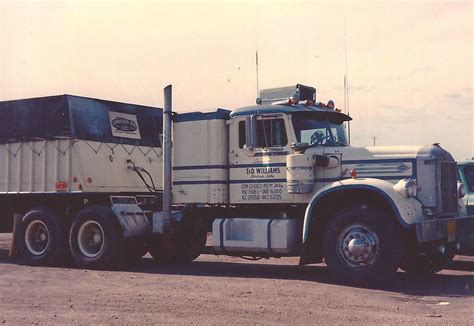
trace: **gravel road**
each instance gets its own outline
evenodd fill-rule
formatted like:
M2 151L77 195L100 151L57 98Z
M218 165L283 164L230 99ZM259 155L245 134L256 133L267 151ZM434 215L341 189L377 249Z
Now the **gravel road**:
M457 256L451 268L428 278L413 278L400 271L392 284L374 288L348 286L333 282L324 264L298 267L296 258L275 259L250 262L236 258L204 255L191 264L171 267L160 267L147 255L132 268L119 271L93 271L70 268L28 267L6 257L9 235L0 235L0 274L0 324L131 324L175 323L180 324L323 324L397 324L401 323L430 324L474 324L474 256Z

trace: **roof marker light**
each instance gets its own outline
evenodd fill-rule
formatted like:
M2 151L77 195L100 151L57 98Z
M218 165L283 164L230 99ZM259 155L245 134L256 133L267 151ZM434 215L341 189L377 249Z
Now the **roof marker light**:
M298 104L299 102L297 98L293 97L289 99L288 104L293 105Z

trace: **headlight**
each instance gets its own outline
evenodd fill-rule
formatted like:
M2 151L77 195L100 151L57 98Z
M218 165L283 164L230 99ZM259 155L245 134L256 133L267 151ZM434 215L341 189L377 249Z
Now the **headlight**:
M417 188L416 184L413 180L409 179L403 179L398 182L394 187L401 195L407 198L412 197L416 197L417 195Z
M464 197L466 193L465 192L464 184L462 182L458 182L457 184L457 188L458 198L462 198Z

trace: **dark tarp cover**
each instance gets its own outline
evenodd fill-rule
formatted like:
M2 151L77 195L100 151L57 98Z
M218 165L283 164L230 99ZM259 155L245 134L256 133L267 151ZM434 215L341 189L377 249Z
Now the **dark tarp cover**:
M59 137L67 137L78 139L111 143L118 143L145 146L161 147L159 138L162 131L162 109L90 98L68 95L46 97L0 102L0 143L19 141L29 141L37 139L55 139ZM109 111L134 115L135 114L141 139L133 139L113 136Z

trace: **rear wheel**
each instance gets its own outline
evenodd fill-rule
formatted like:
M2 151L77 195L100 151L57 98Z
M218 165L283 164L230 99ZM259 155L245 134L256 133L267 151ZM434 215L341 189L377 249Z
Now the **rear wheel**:
M124 241L122 257L123 263L128 265L137 261L145 255L149 251L143 240L136 238L129 238Z
M161 236L149 244L149 251L153 258L160 263L185 263L190 262L199 257L206 244L207 236L207 232L205 229L201 228L197 220L189 218L175 229L172 235L165 236Z
M16 237L20 255L26 263L34 265L54 265L59 263L64 254L66 245L61 230L59 217L51 209L44 207L39 207L32 209L26 213L19 223Z
M122 239L120 229L115 217L109 208L100 206L92 206L83 209L77 214L70 229L69 242L72 255L75 262L80 268L101 269L116 268L119 262L120 246Z
M326 227L324 239L324 252L325 260L331 273L339 280L358 283L378 281L384 281L392 278L400 264L403 252L400 232L391 218L385 211L375 207L370 208L365 205L361 205L343 210L333 216L329 221Z
M431 275L436 273L449 266L452 262L456 254L455 243L450 245L446 246L445 253L443 254L435 248L431 248L430 250L422 251L417 249L407 252L404 259L403 263L401 267L403 270L409 274L416 275Z

